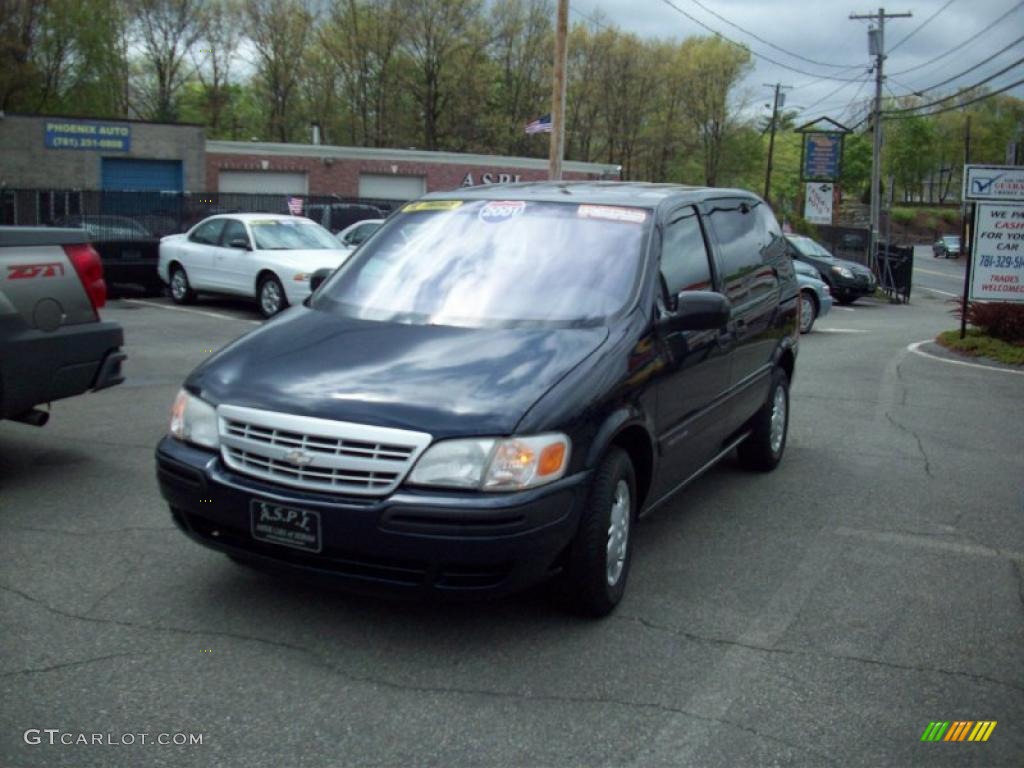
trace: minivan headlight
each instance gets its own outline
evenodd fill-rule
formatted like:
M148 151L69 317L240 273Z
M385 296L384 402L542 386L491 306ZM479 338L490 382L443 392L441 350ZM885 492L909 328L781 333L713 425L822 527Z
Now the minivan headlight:
M836 273L843 277L851 280L854 276L851 270L846 267L840 265L836 265L831 268L832 272Z
M172 408L169 430L170 435L179 440L192 443L215 450L219 448L218 423L215 407L182 389L178 394Z
M535 436L504 438L481 438L450 440L439 442L430 447L419 460L409 477L409 483L418 485L473 489L496 492L522 490L552 482L564 476L569 460L570 442L567 436L559 433L549 433Z

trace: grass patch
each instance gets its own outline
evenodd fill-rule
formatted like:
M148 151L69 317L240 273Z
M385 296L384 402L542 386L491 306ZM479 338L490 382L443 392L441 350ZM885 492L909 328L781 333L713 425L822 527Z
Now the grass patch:
M1004 364L1024 366L1024 344L1012 344L986 335L978 329L968 329L965 339L960 339L958 330L947 331L940 333L936 339L937 343L944 347L970 356L990 358Z

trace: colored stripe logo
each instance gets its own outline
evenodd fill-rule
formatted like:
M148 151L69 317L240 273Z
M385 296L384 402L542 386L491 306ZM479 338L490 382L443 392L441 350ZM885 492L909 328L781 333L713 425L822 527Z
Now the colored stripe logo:
M960 742L964 741L979 742L988 741L998 721L931 721L921 736L921 742L932 742L943 741Z

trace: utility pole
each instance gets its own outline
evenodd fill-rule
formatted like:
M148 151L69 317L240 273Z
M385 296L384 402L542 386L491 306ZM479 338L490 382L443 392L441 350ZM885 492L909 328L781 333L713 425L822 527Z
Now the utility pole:
M871 190L870 199L871 233L869 256L869 266L874 268L879 237L881 200L879 190L881 178L882 122L881 116L882 90L884 80L883 67L885 58L884 29L886 19L897 18L909 18L913 15L908 12L886 14L884 8L879 8L877 14L850 14L850 20L869 19L878 25L869 29L869 54L876 57L875 66L876 84L873 111L873 148Z
M569 0L558 0L553 76L553 87L551 117L552 121L549 155L549 180L561 180L564 149L566 92L567 46Z
M777 120L779 107L783 106L785 102L785 95L779 91L784 88L788 89L793 87L778 83L774 84L762 84L766 87L774 87L774 93L773 108L770 129L770 140L767 161L766 173L763 198L770 204L769 196L770 192L772 167L775 136L777 128Z

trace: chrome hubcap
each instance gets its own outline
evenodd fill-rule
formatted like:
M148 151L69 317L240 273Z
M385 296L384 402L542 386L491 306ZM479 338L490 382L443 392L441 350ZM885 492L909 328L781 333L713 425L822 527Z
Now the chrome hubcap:
M801 296L801 310L800 314L801 320L801 330L806 331L809 329L814 318L813 305L812 300L807 296Z
M608 531L606 569L607 582L609 586L614 586L619 581L624 568L627 551L631 511L630 493L628 483L624 480L619 480L616 486L610 513L610 522Z
M187 289L186 279L183 272L179 270L174 273L171 282L171 291L174 298L179 300L184 297Z
M781 449L786 427L786 397L784 388L781 385L776 387L773 399L770 426L770 448L773 454L778 454Z
M275 314L280 309L281 297L281 293L276 283L272 281L268 281L263 284L261 295L261 305L265 313L269 315Z

